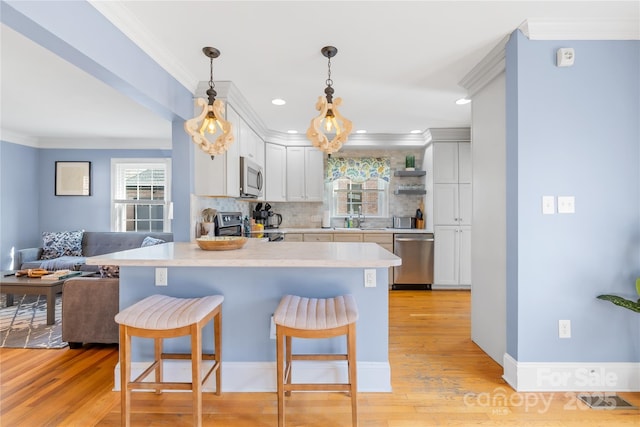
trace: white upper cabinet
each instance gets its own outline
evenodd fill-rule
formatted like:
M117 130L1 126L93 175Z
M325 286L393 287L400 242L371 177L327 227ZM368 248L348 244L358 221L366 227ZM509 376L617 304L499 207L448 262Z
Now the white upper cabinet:
M265 143L265 173L266 177L265 192L265 200L270 201L287 201L286 182L287 171L286 154L286 147L277 144Z
M440 142L434 143L433 168L434 183L471 183L471 156L470 143Z
M213 158L198 147L194 148L194 194L202 196L216 196L239 197L240 178L239 155L240 151L239 144L239 137L240 131L238 123L241 120L238 114L231 108L227 106L226 119L232 123L235 141L224 154L218 155Z
M259 136L244 120L240 118L239 123L240 135L239 133L240 147L240 156L246 157L264 168L265 166L265 143Z
M314 147L305 147L305 189L307 197L307 201L322 201L324 192L324 157L323 153Z
M471 152L471 143L458 143L458 183L472 183Z
M287 147L287 155L286 157L287 169L286 179L287 183L287 201L323 201L324 164L323 153L314 147Z

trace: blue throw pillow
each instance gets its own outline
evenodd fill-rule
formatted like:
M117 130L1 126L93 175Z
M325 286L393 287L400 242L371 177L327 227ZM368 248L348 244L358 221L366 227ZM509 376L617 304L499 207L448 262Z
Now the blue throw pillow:
M165 243L165 241L161 239L154 238L149 236L146 236L141 245L141 247L144 247L156 245L160 244Z
M57 258L63 256L82 256L82 246L83 230L78 231L56 232L43 232L42 235L43 242L41 259L45 260Z

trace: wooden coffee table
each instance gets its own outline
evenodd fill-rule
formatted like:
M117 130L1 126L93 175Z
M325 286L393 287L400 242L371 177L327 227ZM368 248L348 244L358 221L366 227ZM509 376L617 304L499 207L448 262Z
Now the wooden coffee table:
M64 282L70 278L59 280L45 280L38 278L30 278L25 276L19 277L15 277L15 271L2 271L0 278L0 293L6 294L6 303L7 307L13 305L13 294L20 295L26 294L31 295L45 295L47 307L47 325L55 324L55 300L56 294L61 293ZM71 278L84 277L94 275L94 272L83 272L79 275L74 276Z

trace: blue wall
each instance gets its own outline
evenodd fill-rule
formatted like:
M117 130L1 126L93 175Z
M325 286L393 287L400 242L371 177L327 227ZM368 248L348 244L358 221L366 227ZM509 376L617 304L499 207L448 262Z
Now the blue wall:
M39 193L41 172L37 166L39 150L30 147L8 143L0 141L0 266L1 270L10 269L12 265L12 252L16 250L32 246L39 236L40 228L39 224L40 200Z
M109 231L111 207L110 202L111 192L110 171L112 158L152 158L171 157L171 151L163 150L90 150L68 149L39 149L1 141L0 146L0 245L2 260L1 269L11 268L11 250L41 246L41 232L84 229L90 231ZM92 196L54 196L55 161L91 161Z
M193 147L183 130L183 121L194 114L193 94L168 73L86 1L1 1L0 6L0 21L10 27L139 103L172 122L172 143L177 149L171 151L173 171L181 171L172 175L172 199L174 203L174 218L172 229L175 241L187 241L190 235L190 219L189 215L190 193L193 186L192 167ZM89 198L64 204L47 192L41 192L40 227L47 229L57 227L64 228L109 229L109 211L104 200ZM94 191L109 191L108 170L101 167L100 161L107 161L109 157L138 157L134 152L124 150L122 154L95 153L86 155L84 150L65 151L59 154L91 161L90 156L96 155ZM33 170L53 168L53 159L57 154L47 157L43 154L42 163L33 166ZM142 157L155 157L166 155L141 152ZM50 182L45 182L43 188L51 188L54 182L52 177ZM4 236L0 248L5 257ZM45 181L54 175L48 173L43 176ZM102 190L100 186L106 182L107 186Z
M603 292L635 297L634 283L640 272L640 41L530 41L517 30L509 42L507 52L507 159L508 248L511 255L508 262L508 353L520 362L640 362L640 317L636 314L595 298ZM576 214L541 215L542 195L575 196ZM560 68L555 65L555 51L561 47L574 47L576 59L574 67ZM569 319L572 323L572 338L558 339L558 319Z

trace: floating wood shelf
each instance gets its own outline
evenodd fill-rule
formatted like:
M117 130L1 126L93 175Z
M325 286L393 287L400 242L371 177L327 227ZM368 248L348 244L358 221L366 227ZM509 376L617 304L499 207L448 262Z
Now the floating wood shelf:
M403 177L418 177L426 175L426 171L422 170L409 171L403 170L397 170L394 172L394 176Z
M395 190L394 194L395 193L397 195L424 195L426 194L426 190L422 189L423 190L412 189L414 190Z

